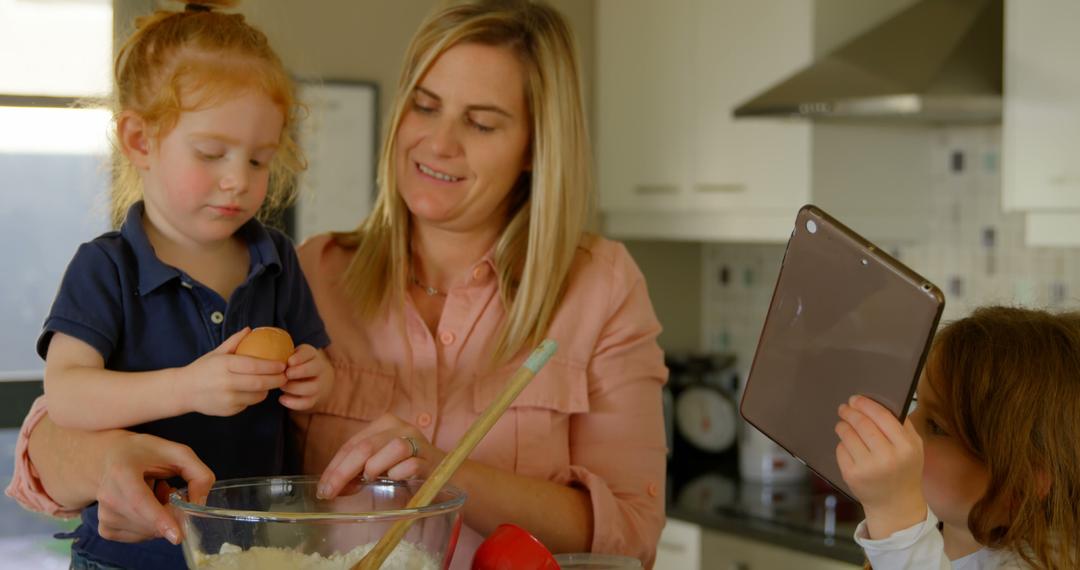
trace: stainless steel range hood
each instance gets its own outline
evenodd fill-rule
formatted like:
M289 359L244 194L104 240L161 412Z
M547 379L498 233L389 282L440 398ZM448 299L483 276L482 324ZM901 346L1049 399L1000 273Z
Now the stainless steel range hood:
M922 0L841 47L810 66L739 106L734 111L735 117L772 117L789 116L834 120L896 120L922 122L988 123L1000 121L1002 88L1003 0Z

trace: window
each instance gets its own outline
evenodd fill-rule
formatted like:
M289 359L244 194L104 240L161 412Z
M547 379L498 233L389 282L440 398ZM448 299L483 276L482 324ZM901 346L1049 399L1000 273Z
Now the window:
M112 9L111 0L0 0L0 245L0 389L0 428L0 464L0 481L6 486L10 476L16 430L32 398L41 393L42 364L33 347L63 272L78 245L107 230L108 145L109 112L101 109L75 109L74 104L81 99L104 95L110 90L112 49ZM0 501L0 568L66 568L68 543L51 539L51 535L72 525L25 512L6 497Z
M0 176L4 189L0 207L0 243L5 244L2 260L4 279L0 280L0 380L40 380L42 365L33 345L64 269L78 244L106 230L107 212L109 112L103 109L71 108L78 99L104 95L109 89L112 49L112 9L109 0L0 0Z

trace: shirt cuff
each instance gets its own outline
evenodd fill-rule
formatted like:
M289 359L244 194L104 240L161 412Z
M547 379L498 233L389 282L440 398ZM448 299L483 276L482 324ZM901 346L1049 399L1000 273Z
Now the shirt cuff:
M46 492L29 457L28 446L30 434L47 412L44 396L40 396L33 403L21 427L15 449L14 470L11 481L4 493L14 499L23 507L29 510L63 518L72 518L79 515L80 510L67 510L53 500Z
M653 500L644 493L639 497L616 497L605 480L583 467L571 465L556 482L584 488L589 492L593 517L593 536L590 552L631 556L640 560L645 568L650 568L655 558L658 540L665 521L662 503L658 510L644 504Z
M864 520L855 531L855 540L864 550L873 568L877 569L950 570L954 566L945 554L943 538L937 527L938 518L928 509L926 519L910 527L898 531L883 539L875 540L869 538Z
M928 507L927 512L927 518L923 521L912 526L895 532L885 539L873 539L869 537L866 520L861 521L857 527L854 536L856 543L868 552L872 550L881 551L901 550L910 548L920 540L926 534L937 531L938 519Z

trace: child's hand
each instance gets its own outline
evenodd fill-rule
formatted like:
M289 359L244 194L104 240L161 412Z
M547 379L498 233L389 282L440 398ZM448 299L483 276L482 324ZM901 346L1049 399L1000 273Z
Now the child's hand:
M330 392L334 379L333 369L323 351L316 349L310 345L305 344L298 346L288 361L288 366L284 373L288 381L282 388L283 394L279 399L282 405L293 410L303 411L310 409Z
M218 347L186 366L175 370L180 378L174 384L176 396L183 402L186 411L192 411L214 416L231 416L265 399L270 390L281 387L286 383L285 364L268 360L233 354L242 339L251 331L246 327L230 337Z
M874 539L883 539L900 530L913 526L927 518L927 508L922 492L923 447L921 439L908 419L902 426L892 413L876 402L861 396L853 396L847 404L842 404L839 409L840 420L835 428L840 440L836 453L842 476L864 508L869 536Z

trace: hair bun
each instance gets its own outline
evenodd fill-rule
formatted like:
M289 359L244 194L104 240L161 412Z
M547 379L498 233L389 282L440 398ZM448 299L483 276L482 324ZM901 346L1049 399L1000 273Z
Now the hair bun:
M183 12L211 12L235 8L239 4L239 0L196 0L194 1L188 1L184 3Z

